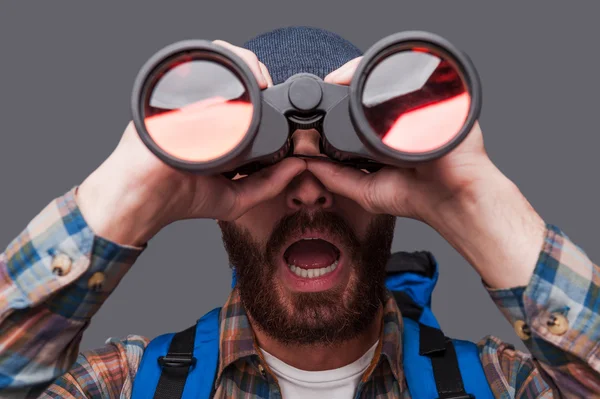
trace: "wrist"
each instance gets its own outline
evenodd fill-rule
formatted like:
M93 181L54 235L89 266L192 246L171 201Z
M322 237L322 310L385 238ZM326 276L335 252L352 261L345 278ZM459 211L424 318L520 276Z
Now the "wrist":
M135 187L122 182L118 179L113 178L108 180L102 176L102 171L98 170L93 173L76 188L75 195L77 204L87 224L96 235L120 245L142 247L161 229L159 218L153 216L157 214L151 210L152 202L144 199L149 197L144 194L144 187Z
M538 259L542 247L546 229L545 222L523 195L516 185L500 172L494 165L480 169L481 176L473 179L471 184L461 189L457 194L428 213L426 222L442 235L478 272L486 284L493 288L509 288L528 284Z

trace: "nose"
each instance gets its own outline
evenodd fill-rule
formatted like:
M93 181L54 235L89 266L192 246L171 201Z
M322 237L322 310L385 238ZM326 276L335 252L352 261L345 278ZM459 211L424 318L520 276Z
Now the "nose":
M295 211L303 209L312 210L330 208L333 204L333 196L314 175L307 171L305 171L294 179L288 186L286 196L286 203L289 208Z
M315 129L311 129L305 130L297 129L293 134L291 138L293 145L294 155L319 155L326 156L320 153L320 133Z
M296 211L304 208L310 210L330 208L333 204L333 194L326 189L325 187L312 173L305 171L294 179L288 186L286 190L286 202L288 207ZM320 139L320 135L318 131L314 129L308 130L296 130L292 136L293 147L295 155L321 155L319 143Z

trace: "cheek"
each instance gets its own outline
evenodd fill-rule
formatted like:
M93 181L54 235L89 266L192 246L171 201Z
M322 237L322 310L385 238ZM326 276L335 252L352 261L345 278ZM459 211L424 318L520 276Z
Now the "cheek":
M356 202L346 197L336 196L334 200L336 205L336 209L352 227L359 238L363 239L365 236L369 225L376 215L368 212Z
M235 224L241 228L247 229L257 241L264 242L269 238L275 225L285 214L285 209L282 205L282 200L276 197L276 198L261 203L247 212L239 218L235 220Z

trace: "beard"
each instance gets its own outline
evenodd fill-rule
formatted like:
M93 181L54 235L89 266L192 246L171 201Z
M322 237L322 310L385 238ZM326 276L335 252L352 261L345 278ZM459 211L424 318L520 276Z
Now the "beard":
M244 309L262 331L284 345L335 345L355 338L370 327L385 297L385 268L390 254L396 218L389 215L378 215L369 223L364 239L360 240L348 223L339 214L323 211L312 213L301 211L282 218L274 228L266 243L257 242L248 230L237 226L232 222L219 222L222 232L223 240L231 265L236 268L237 287ZM306 230L327 232L337 237L341 243L346 259L344 267L351 268L349 278L346 283L321 292L291 292L283 287L276 277L276 272L280 264L277 258L290 237Z

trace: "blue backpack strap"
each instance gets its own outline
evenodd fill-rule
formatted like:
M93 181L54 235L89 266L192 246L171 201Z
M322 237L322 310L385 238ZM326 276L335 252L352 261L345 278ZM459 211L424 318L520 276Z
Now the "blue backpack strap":
M167 377L163 377L169 368L172 376L176 379L181 371L181 364L176 364L183 359L187 361L191 360L188 372L183 381L184 386L181 398L185 399L192 398L209 398L214 394L216 371L218 366L219 346L219 320L220 308L215 308L200 319L193 328L194 333L193 340L193 356L189 359L169 352L176 334L172 333L159 336L150 342L145 350L133 384L132 399L162 399L163 392L171 392L168 384L166 391L162 388L157 389L160 380L162 387ZM178 335L193 329L191 327Z
M452 342L456 352L461 373L466 391L472 393L476 399L480 399L495 398L488 383L480 357L477 345L468 341L452 339Z
M462 378L454 378L452 367L447 365L440 367L434 373L434 362L439 362L443 353L433 350L429 354L425 353L427 347L431 348L431 342L420 342L423 336L422 329L428 327L405 316L403 320L404 325L403 332L403 354L404 370L408 387L412 397L422 399L451 398L465 398L490 399L494 398L482 366L477 346L473 343L467 341L453 340L446 341L444 350L454 349L459 372ZM440 378L453 379L454 383L453 387L454 394L447 392L438 392ZM447 345L452 345L451 349Z
M183 399L211 398L214 395L216 374L219 360L219 348L220 340L219 331L220 312L221 308L216 308L201 318L196 325L196 338L194 348L194 356L197 360L197 364L188 377L188 381L184 390Z
M471 342L447 339L441 330L438 322L431 310L431 297L439 276L437 262L431 253L426 251L400 252L392 254L387 266L386 286L393 294L403 317L403 357L404 369L408 387L412 397L419 399L465 398L490 399L494 397L490 388L481 363L477 346Z

